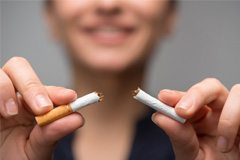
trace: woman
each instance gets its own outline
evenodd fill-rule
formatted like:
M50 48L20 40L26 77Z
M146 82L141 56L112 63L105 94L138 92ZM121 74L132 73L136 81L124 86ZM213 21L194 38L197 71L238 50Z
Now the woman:
M161 90L158 99L174 107L178 115L188 119L187 123L181 124L159 113L154 113L152 119L156 124L151 123L149 116L153 112L143 105L131 99L131 91L137 87L143 85L143 78L146 64L156 42L162 40L170 34L174 23L176 1L143 1L139 2L134 0L122 1L111 0L83 1L54 0L56 1L46 1L46 18L53 36L65 46L71 64L73 76L73 87L75 91L60 87L43 85L26 59L19 57L13 57L0 69L0 102L1 124L1 159L23 159L40 160L51 159L54 151L54 159L109 159L113 160L132 159L171 159L186 160L239 159L239 132L240 102L238 95L240 91L239 85L235 85L230 92L217 79L206 79L193 86L186 92L170 90ZM103 92L105 96L105 102L82 109L81 113L74 113L43 127L36 125L34 121L34 115L41 115L52 109L53 105L68 104L79 96L95 90ZM87 120L84 125L83 116ZM75 133L63 138L74 131Z

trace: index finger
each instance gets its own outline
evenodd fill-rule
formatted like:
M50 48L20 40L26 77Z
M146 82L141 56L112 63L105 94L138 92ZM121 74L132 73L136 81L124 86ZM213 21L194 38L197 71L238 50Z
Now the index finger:
M223 106L227 98L228 94L228 90L223 86L221 82L216 79L212 78L208 78L190 88L187 92L181 99L176 106L176 110L179 115L185 118L191 118L201 109L206 105L212 104L209 106L214 109L221 109Z
M38 77L26 59L19 57L13 57L15 58L11 58L4 66L3 69L7 74L10 78L14 86L17 90L23 97L25 101L33 112L34 114L38 115L48 111L52 109L53 105L44 86L43 86Z

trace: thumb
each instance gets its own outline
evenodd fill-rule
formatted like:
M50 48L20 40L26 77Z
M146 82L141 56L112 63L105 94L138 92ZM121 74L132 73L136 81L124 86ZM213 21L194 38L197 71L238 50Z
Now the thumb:
M57 141L59 140L68 134L74 131L82 126L84 122L84 120L80 113L76 112L55 121L43 127L36 125L31 132L25 148L29 159L40 160L45 159L47 160L52 158L52 155L54 147ZM67 89L62 87L49 86L45 86L49 96L54 104L58 105L67 104L72 101L77 97L76 93L72 90Z
M158 126L164 130L165 132L169 137L172 144L176 159L177 160L191 160L196 159L199 155L199 143L197 137L193 128L190 123L181 124L174 120L170 118L159 113L154 113L152 117L153 122Z
M59 140L68 134L74 131L79 128L83 125L84 121L82 117L79 113L74 113L67 116L57 120L50 124L43 127L36 125L33 129L27 142L26 147L26 155L27 153L29 159L40 160L44 159L47 160L52 158L52 155L54 147L57 141Z
M192 160L199 156L199 143L195 132L192 126L189 122L184 123L186 124L181 124L174 120L162 114L158 113L154 113L152 117L153 122L158 126L164 130L165 132L169 137L172 144L176 159L177 160ZM171 106L175 106L184 94L185 93L173 90L163 90L159 93L158 97L161 101Z

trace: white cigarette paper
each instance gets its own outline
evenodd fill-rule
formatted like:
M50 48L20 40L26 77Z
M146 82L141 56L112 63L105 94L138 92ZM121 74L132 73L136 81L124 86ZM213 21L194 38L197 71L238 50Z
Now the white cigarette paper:
M186 119L183 118L177 115L174 108L163 103L157 99L148 94L139 88L135 91L134 92L134 99L138 100L139 101L161 113L181 123L185 123Z
M101 101L103 97L102 95L96 92L92 92L92 93L86 95L79 98L73 102L68 105L71 107L71 108L73 112L78 110L79 109L94 103Z

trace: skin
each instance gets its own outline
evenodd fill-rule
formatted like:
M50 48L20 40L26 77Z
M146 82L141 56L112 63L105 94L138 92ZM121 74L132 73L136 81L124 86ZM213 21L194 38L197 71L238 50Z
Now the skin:
M147 110L143 105L132 100L131 90L142 85L146 63L155 43L168 36L172 29L175 15L175 11L168 11L168 1L146 1L124 0L120 1L114 0L88 1L82 0L76 1L60 0L55 2L51 9L45 12L47 22L54 38L65 46L71 63L73 77L74 91L62 87L46 86L41 82L27 60L20 57L14 57L7 61L0 71L0 84L1 146L0 151L1 159L24 159L39 160L52 158L52 152L57 141L69 133L77 130L73 146L74 155L76 159L104 159L127 159L134 133L134 127L137 121L146 114ZM161 90L158 98L169 105L175 107L177 114L188 119L187 123L181 124L159 113L155 113L152 117L153 121L168 134L172 143L177 160L207 160L211 159L226 160L240 159L239 148L240 99L239 101L240 85L235 85L229 92L219 80L211 78L197 83L185 92L170 90ZM68 103L76 99L77 95L82 95L94 90L103 91L106 98L104 102L82 110L81 113L74 113L41 128L34 123L34 115L39 115L47 112L54 106ZM81 114L85 117L86 123L82 129L76 130L84 125L84 120ZM99 31L99 26L103 27L106 31ZM118 28L117 32L109 31L109 25L111 30Z
M171 119L156 112L152 117L152 120L168 134L171 140L177 160L189 159L204 160L214 159L219 160L236 160L240 158L239 145L239 100L236 98L239 97L239 85L234 85L230 91L230 92L216 79L212 78L208 78L192 86L187 92L183 92L171 90L164 90L159 93L159 99L164 102L175 107L177 113L183 117L188 118L188 122L182 125ZM222 142L222 138L226 139L226 142Z

